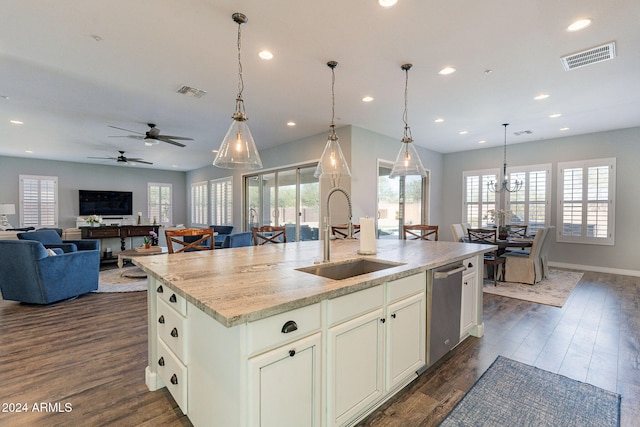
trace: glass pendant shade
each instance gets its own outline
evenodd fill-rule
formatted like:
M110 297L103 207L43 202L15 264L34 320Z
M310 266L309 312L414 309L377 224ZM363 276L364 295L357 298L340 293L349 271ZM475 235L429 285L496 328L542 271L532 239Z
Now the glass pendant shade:
M332 132L329 137L326 144L320 160L313 177L320 178L328 177L331 181L332 187L338 186L340 178L345 177L350 177L351 173L342 151L338 142L338 138L332 128Z
M389 177L394 178L399 176L418 175L426 177L427 175L416 149L411 140L405 141L403 138L403 143L398 154Z
M245 120L238 120L235 117L225 136L212 165L222 168L233 169L247 169L251 170L260 169L263 167L261 159L250 131Z

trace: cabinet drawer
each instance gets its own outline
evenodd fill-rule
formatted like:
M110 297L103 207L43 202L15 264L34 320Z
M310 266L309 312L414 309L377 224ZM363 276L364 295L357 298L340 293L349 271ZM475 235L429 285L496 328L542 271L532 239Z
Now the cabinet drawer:
M472 257L463 260L463 266L467 268L466 269L463 274L465 275L468 274L475 273L477 270L477 257Z
M156 292L159 301L161 300L165 302L168 306L172 308L184 316L186 316L186 300L171 289L167 286L157 282L156 288Z
M353 318L381 307L384 301L384 287L380 285L375 287L367 289L333 299L328 301L328 322L329 326L337 324Z
M187 414L187 397L188 383L187 367L179 361L163 342L159 339L158 344L158 373L161 378L184 414Z
M187 319L168 306L164 301L160 300L158 302L157 314L158 318L157 331L158 336L180 359L184 364L188 364L188 355L187 346L188 336Z
M248 324L249 354L256 354L305 336L321 328L321 315L320 304L318 303L256 321Z
M391 303L415 294L426 291L426 273L421 273L403 278L387 283L387 302Z

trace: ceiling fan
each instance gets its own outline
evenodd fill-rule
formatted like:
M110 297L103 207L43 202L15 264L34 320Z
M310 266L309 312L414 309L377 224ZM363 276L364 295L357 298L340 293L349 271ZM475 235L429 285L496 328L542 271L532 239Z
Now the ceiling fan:
M160 134L161 130L157 128L155 124L147 123L150 129L145 133L130 130L114 126L109 125L109 127L120 130L133 133L138 135L114 136L109 137L126 137L135 139L144 140L146 145L153 145L158 143L161 141L169 143L175 145L179 147L185 147L185 145L174 140L185 140L192 141L193 138L165 135Z
M89 157L87 158L96 159L115 160L119 163L127 163L132 162L134 163L153 164L152 162L144 161L143 159L139 158L128 158L124 156L125 151L119 150L120 156L116 157Z

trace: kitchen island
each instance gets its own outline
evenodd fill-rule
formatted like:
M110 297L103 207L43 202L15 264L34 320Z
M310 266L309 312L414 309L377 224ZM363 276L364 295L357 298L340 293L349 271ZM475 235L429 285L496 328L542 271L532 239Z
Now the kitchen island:
M151 391L167 386L181 409L195 425L247 426L260 425L346 425L355 423L417 377L417 372L436 361L427 359L429 290L430 270L456 262L467 268L463 280L461 329L453 344L469 335L482 336L482 276L475 269L482 264L482 253L495 249L491 246L446 242L423 242L391 240L377 240L377 255L362 256L357 254L359 241L342 241L331 242L332 264L346 264L362 258L384 264L381 270L336 280L300 270L322 264L322 242L314 241L137 258L134 262L147 272L149 279L149 364L146 370L146 383Z

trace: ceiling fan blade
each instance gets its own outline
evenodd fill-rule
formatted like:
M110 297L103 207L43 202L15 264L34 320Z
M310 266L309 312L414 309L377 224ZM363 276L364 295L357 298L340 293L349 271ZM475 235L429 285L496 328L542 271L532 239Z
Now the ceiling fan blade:
M109 125L108 127L110 127L116 129L122 130L128 132L134 133L142 135L145 135L145 133L135 131L122 128L114 126Z
M90 159L94 159L111 160L115 160L118 158L108 157L86 157Z
M131 135L122 135L120 136L107 136L110 137L129 138L131 139L142 140L146 137L145 136Z
M172 140L167 138L167 137L160 135L162 136L158 136L156 139L175 145L179 147L185 147L187 146L183 144Z
M141 159L137 158L127 158L126 161L129 162L139 163L148 164L154 164L151 162L145 161Z
M178 140L188 140L192 141L193 139L194 138L176 136L163 135L159 135L159 137L171 139Z

